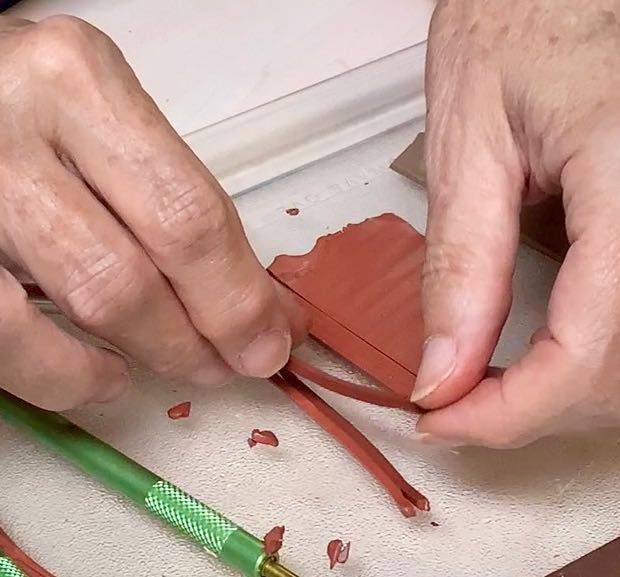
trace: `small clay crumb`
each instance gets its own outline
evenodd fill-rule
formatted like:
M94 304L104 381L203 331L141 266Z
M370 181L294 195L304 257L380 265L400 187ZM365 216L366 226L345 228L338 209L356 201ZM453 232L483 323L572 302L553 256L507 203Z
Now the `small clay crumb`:
M263 539L265 551L266 555L272 556L276 554L281 548L283 543L283 539L285 531L285 526L276 526L266 534Z
M431 526L436 527L441 526L436 521L432 521L430 522Z
M330 569L334 569L337 564L343 564L347 562L350 553L351 543L349 542L345 544L339 538L334 540L330 541L327 547L327 553L330 563Z
M186 418L190 416L191 408L191 402L186 401L169 408L167 412L168 416L171 420L174 420Z
M367 180L365 183L364 181L364 186L368 186L369 184L369 183Z
M292 207L294 208L289 208L285 210L286 214L287 214L291 216L296 216L299 214L300 210L297 208Z
M277 437L273 432L268 430L264 430L254 429L248 439L248 445L252 448L258 444L266 445L275 447L279 447L279 441Z

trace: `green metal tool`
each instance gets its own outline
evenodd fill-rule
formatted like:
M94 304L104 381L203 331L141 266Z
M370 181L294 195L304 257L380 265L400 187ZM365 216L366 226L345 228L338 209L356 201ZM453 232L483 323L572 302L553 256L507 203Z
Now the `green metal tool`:
M12 560L5 556L0 552L0 577L26 577L26 575L16 566Z
M208 553L240 571L247 577L296 577L293 573L278 563L277 558L266 555L262 541L247 532L214 510L148 470L71 422L59 414L38 409L0 389L0 416L9 424L28 431L45 446L54 451L109 488L127 497L140 507L195 541ZM0 556L0 577L21 577L22 573L3 572Z

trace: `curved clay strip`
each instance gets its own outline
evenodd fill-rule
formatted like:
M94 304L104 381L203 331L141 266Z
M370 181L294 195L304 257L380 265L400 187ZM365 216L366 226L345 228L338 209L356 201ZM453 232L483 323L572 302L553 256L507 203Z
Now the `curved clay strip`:
M419 408L414 404L390 392L376 388L358 385L331 375L292 355L285 367L293 373L314 383L319 386L335 393L367 403L388 408L396 408L412 412L420 412Z
M378 449L358 430L348 421L288 370L283 369L279 374L273 376L270 380L291 398L302 410L343 445L384 487L396 502L405 517L410 517L416 514L415 508L425 511L430 510L429 502L423 495L405 481L405 480Z
M4 531L0 528L0 550L8 557L29 577L55 577L53 575L42 567L21 550Z

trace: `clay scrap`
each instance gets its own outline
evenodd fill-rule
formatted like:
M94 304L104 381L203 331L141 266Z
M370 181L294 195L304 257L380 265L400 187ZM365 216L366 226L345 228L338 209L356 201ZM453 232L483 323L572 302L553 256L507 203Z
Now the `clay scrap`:
M565 227L565 215L561 196L552 196L535 205L524 206L521 213L521 239L524 243L558 262L563 261L570 246ZM426 187L426 170L424 156L424 133L419 133L412 144L411 143L391 164L392 169L423 187Z
M254 429L248 439L248 445L252 448L259 444L264 445L275 447L279 447L279 440L273 431L265 430Z
M268 532L263 538L265 553L270 556L276 555L280 550L283 544L283 540L285 531L285 526L276 526Z
M191 412L191 402L186 401L169 408L167 412L168 417L172 420L184 419L189 417Z
M342 540L338 539L330 541L327 547L327 553L330 564L330 569L333 570L337 564L343 564L347 562L350 554L351 543L349 542L345 544Z

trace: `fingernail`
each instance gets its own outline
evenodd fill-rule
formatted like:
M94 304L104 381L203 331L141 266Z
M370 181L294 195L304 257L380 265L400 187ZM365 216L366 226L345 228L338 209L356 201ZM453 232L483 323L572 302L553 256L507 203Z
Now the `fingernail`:
M196 370L189 378L190 382L195 385L202 387L216 388L225 384L231 379L234 373L232 369L222 362L210 363Z
M416 381L415 387L411 396L411 402L417 402L424 398L434 391L450 376L454 369L456 364L456 344L453 338L445 336L435 336L428 338L424 346L423 354Z
M292 342L290 333L284 331L279 329L273 329L263 333L258 336L248 345L239 358L242 372L248 376L266 378L272 376L284 366L288 360L290 355Z

